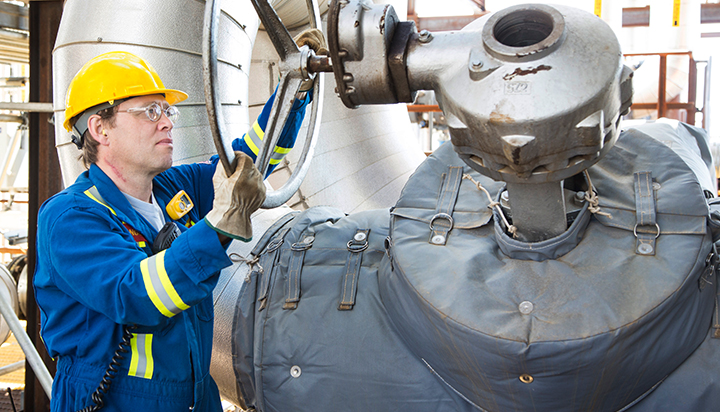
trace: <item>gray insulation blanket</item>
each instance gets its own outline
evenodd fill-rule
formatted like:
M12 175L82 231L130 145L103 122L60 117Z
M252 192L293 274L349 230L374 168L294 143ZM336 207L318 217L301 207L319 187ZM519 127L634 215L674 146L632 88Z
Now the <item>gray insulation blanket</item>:
M504 232L496 214L487 208L489 201L470 179L461 179L452 209L453 226L444 245L431 244L430 224L443 194L443 184L453 166L483 185L495 199L505 184L487 179L466 166L446 144L422 164L408 182L395 209L345 215L333 208L313 208L281 223L267 232L258 250L262 270L256 267L239 297L234 329L234 368L245 403L262 411L410 411L641 411L716 410L720 400L720 339L712 338L716 291L714 267L706 265L713 241L705 192L715 192L706 140L699 130L682 125L657 123L624 132L613 149L588 172L599 196L601 210L613 217L591 213L585 205L571 228L572 234L538 244L516 242ZM659 233L653 255L637 255L634 174L648 171L654 183L653 196ZM369 229L365 246L355 235Z

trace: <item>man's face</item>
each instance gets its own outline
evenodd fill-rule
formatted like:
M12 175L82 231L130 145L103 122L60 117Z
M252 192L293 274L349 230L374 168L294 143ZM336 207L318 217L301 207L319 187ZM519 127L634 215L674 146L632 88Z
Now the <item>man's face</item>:
M143 110L127 112L128 109L145 108L155 103L164 109L168 107L168 103L162 95L149 95L132 98L119 105L115 120L115 127L105 129L108 137L108 144L100 154L108 165L116 170L121 176L130 173L145 173L153 175L157 175L172 166L173 141L171 131L173 127L172 121L163 113L158 121L152 122Z

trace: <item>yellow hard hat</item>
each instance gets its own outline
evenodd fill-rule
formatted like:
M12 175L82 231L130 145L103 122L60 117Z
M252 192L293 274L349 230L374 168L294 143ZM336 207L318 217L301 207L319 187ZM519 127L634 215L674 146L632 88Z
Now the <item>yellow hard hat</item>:
M156 70L141 58L129 52L114 51L99 55L86 63L75 76L69 86L66 96L66 104L64 126L67 131L71 131L73 118L79 114L92 107L108 103L112 106L115 101L131 97L155 94L164 94L168 103L172 105L184 100L189 96L180 90L166 89Z

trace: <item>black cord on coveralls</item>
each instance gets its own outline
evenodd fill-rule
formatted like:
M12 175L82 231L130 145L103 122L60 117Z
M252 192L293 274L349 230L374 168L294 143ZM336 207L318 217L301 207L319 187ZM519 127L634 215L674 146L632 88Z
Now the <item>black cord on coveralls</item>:
M82 409L76 412L93 412L101 409L104 405L104 395L108 392L113 379L119 370L120 362L124 358L123 354L129 352L130 343L133 336L132 331L137 327L124 325L123 328L123 337L118 349L116 350L99 386L91 396L91 398L94 404Z
M76 412L93 412L101 409L104 405L104 397L107 393L120 365L120 361L124 358L123 354L127 352L133 335L131 331L135 329L135 325L129 326L123 325L123 338L111 361L99 386L91 396L94 405L89 406ZM175 222L168 222L163 227L153 242L152 253L155 254L170 247L173 242L182 233Z

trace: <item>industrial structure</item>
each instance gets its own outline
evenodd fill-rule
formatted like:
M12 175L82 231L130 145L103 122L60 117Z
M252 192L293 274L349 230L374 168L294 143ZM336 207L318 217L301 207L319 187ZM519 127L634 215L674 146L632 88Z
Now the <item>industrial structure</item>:
M237 262L223 271L215 293L215 330L212 373L224 398L240 410L589 411L711 410L717 401L720 354L716 241L720 236L720 206L709 138L712 59L698 59L686 42L650 50L636 38L630 51L622 49L616 28L648 27L657 7L596 0L594 14L567 6L523 5L485 10L489 2L474 0L474 16L431 18L416 15L414 1L407 2L407 19L391 6L365 0L199 1L123 0L32 0L0 3L0 21L0 62L29 63L29 73L7 74L6 87L29 80L29 103L0 101L0 110L16 110L0 120L18 125L1 167L4 192L23 193L14 182L26 152L28 160L28 228L35 228L38 206L84 170L63 124L64 98L71 77L92 57L113 50L131 51L149 60L166 83L191 95L179 108L183 117L174 130L176 164L203 161L217 152L226 164L234 155L224 145L247 130L276 86L280 85L265 143L270 148L301 80L317 75L314 106L301 133L307 136L268 180L274 189L265 208L253 216L254 242L229 247ZM32 291L35 231L28 230L28 255L0 273L0 307L8 323L0 323L0 339L20 327L15 314L27 319L27 333L15 333L27 356L24 411L46 411L54 361L44 353ZM330 46L329 60L297 48L289 35L309 25L322 26ZM705 23L720 22L717 3L677 2L670 25L688 26L690 9ZM420 141L407 113L430 113L427 140ZM450 140L439 147L432 142L434 126L446 130ZM418 92L433 96L427 105L417 99ZM257 165L266 167L269 159L261 153Z

